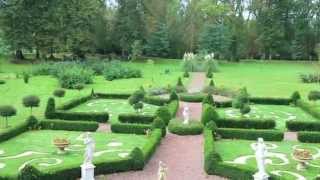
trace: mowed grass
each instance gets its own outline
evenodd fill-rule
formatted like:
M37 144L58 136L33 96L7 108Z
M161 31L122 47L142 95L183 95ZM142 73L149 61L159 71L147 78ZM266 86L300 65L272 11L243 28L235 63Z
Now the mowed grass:
M320 84L305 84L300 81L299 74L302 73L312 73L320 70L320 67L314 63L306 62L275 61L246 61L238 63L220 63L220 73L214 73L214 79L217 86L221 86L233 89L238 89L246 86L250 95L260 97L290 97L294 91L299 91L305 100L308 93L312 90L320 90Z
M9 119L9 125L13 127L25 121L30 114L30 110L22 106L22 97L29 95L36 95L40 97L41 101L40 107L33 110L33 114L40 119L44 119L44 111L48 98L53 96L52 94L54 90L59 88L59 82L55 78L48 76L35 76L30 79L29 84L25 84L22 79L17 79L15 75L16 73L20 73L26 71L31 71L34 65L28 64L24 65L18 64L13 64L9 63L2 58L0 61L0 79L6 80L6 84L0 86L0 93L3 97L0 101L0 105L13 105L17 110L17 115ZM67 90L65 98L56 98L56 104L59 105L75 98L87 95L91 92L92 88L97 92L108 93L130 93L136 90L143 85L146 89L150 88L166 86L170 84L172 85L176 84L178 77L182 76L182 71L180 62L176 60L161 60L154 63L155 64L150 64L143 62L126 63L130 66L141 69L144 78L132 79L125 79L121 80L107 81L101 76L95 77L94 84L86 85L85 89L81 91L73 90ZM0 124L4 125L4 120L0 118ZM0 126L0 133L6 130ZM169 71L169 73L165 73L165 71Z
M320 146L319 144L310 144L294 142L266 142L268 147L271 147L270 143L276 145L277 147L273 149L268 149L268 152L285 154L285 158L289 160L289 164L284 164L283 165L284 161L278 158L269 156L267 159L271 159L275 165L268 163L266 167L268 173L271 174L272 171L276 171L278 170L283 171L287 171L297 173L303 176L309 180L315 179L316 175L320 175L320 161L319 157L309 162L315 166L311 166L309 165L307 171L297 171L296 168L297 162L292 156L293 151L294 153L294 148L301 148L309 150L313 155L319 154ZM254 155L255 153L251 146L252 143L255 143L255 141L239 140L220 140L215 143L216 150L221 156L223 161L234 161L237 157L252 155L246 162L246 164L234 164L234 166L248 168L253 170L257 170L256 160ZM292 179L296 179L298 178L287 173L283 173L281 179L291 180Z
M247 115L242 116L239 109L229 108L217 108L218 112L221 117L232 118L238 119L240 122L242 118L259 119L270 119L275 120L276 124L276 129L283 130L287 129L286 128L286 121L293 121L297 120L302 121L320 121L315 118L309 114L308 114L301 109L297 107L290 106L274 105L250 105L251 109L250 113L246 114Z
M68 167L79 167L83 161L84 148L83 141L81 137L82 132L62 131L56 131L44 130L42 131L31 131L20 135L1 144L0 149L0 178L9 177L15 179L18 174L18 169L27 164L32 164L44 172L65 169ZM136 135L132 135L105 133L93 133L92 136L94 138L96 145L95 153L93 162L109 162L127 158L127 156L135 147L142 148L147 143L148 139L146 136ZM53 144L54 138L67 138L71 143L67 150L67 154L58 154L57 149ZM112 146L112 143L121 143L121 145L116 146Z
M108 112L109 114L109 122L114 123L112 122L117 122L119 113L120 114L131 113L136 113L136 112L133 108L128 102L128 100L118 99L93 99L95 100L91 100L72 109L69 111L78 112ZM154 105L144 103L143 109L140 113L140 114L145 115L154 115L156 111L159 107Z

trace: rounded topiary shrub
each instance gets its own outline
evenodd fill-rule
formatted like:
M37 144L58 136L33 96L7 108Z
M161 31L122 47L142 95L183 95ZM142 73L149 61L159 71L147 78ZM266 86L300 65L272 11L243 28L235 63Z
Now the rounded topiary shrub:
M177 100L179 100L179 97L177 93L175 92L177 91L172 91L170 95L170 101Z
M213 77L213 73L211 68L209 68L206 75L207 78L212 78Z
M37 107L39 106L40 102L40 101L39 97L34 95L29 95L31 96L27 96L23 98L22 102L24 106L31 109L31 114L32 112L32 108Z
M29 73L23 73L23 79L25 84L28 84L29 82L30 77Z
M163 106L159 108L158 109L156 112L156 116L161 118L166 124L167 125L171 119L171 114L167 106Z
M144 167L144 156L142 150L136 147L137 148L134 148L130 155L132 159L132 169L135 170L142 170Z
M166 125L164 121L159 117L156 117L155 120L154 120L152 125L153 129L161 129L162 131L162 136L165 137L166 133Z
M52 97L48 99L47 106L45 112L45 117L48 119L54 119L55 117L55 102L54 97L53 99Z
M215 122L214 121L210 121L206 124L206 128L211 130L211 131L215 132L218 127L217 126Z
M203 108L201 120L202 124L204 124L204 125L211 121L214 121L219 119L219 115L213 106L206 104L205 104Z
M38 121L36 117L34 116L30 116L27 120L28 125L30 129L36 129L38 125Z
M17 113L16 109L12 106L6 105L4 106L0 106L0 116L4 117L5 121L5 126L7 129L8 125L8 117L15 116Z
M18 179L19 180L41 180L41 175L40 171L35 168L31 165L27 165L19 172Z
M291 95L291 99L294 104L297 105L297 101L301 99L301 96L299 92L297 91L296 91Z
M53 95L56 97L60 97L60 98L65 96L65 92L67 92L63 89L56 89L55 91L54 89Z
M187 91L183 84L181 77L179 77L178 81L175 87L174 88L175 91L179 93L184 92L186 92Z
M184 78L189 78L190 76L189 72L187 71L185 71L183 75Z
M196 135L201 134L203 130L203 126L201 123L201 122L193 120L188 123L190 124L183 124L183 120L179 119L173 119L175 120L171 120L168 126L169 131L174 134L181 135Z
M215 106L215 104L212 94L209 94L204 98L202 103L204 104L208 104L214 106Z

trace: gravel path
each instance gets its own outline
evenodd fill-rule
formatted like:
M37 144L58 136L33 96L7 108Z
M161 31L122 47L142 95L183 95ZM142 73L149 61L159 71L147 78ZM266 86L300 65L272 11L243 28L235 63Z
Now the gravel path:
M106 179L111 180L157 180L158 165L159 161L164 162L168 168L167 173L167 180L216 180L225 179L220 177L214 176L208 176L204 171L203 163L204 159L203 154L203 135L191 136L180 136L169 133L167 135L162 141L156 152L148 163L142 171L134 171L121 173L117 173L105 176L100 176L95 179L102 180ZM192 103L180 102L180 106L176 117L182 118L182 113L184 106L188 106L190 108L191 118L193 119L200 120L202 109L202 103ZM193 73L191 83L188 88L190 92L197 92L201 90L204 85L206 77L204 73Z
M287 141L298 141L298 133L296 132L285 132L284 135L284 140Z
M110 124L106 123L99 123L99 128L98 126L97 132L108 132L106 133L111 132L111 129Z

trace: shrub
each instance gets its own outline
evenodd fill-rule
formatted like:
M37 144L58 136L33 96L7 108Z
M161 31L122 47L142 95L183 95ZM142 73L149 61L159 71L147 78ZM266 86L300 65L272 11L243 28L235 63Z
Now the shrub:
M25 107L30 108L31 112L32 115L32 108L37 107L39 107L40 101L39 97L34 95L29 95L31 96L27 96L23 98L22 102Z
M297 104L298 106L299 107L306 112L310 114L314 117L318 119L320 119L320 113L317 107L306 102L301 100L299 100Z
M311 101L316 101L320 99L320 91L310 91L308 95L308 99Z
M211 121L207 123L205 127L207 129L211 130L212 132L216 132L217 128L217 126L215 122L216 121Z
M294 104L297 105L297 101L301 99L300 93L297 91L296 91L291 95L291 99Z
M212 94L209 94L203 99L202 104L208 104L212 106L215 106L215 104Z
M298 139L300 142L309 143L320 143L320 132L298 132Z
M170 100L168 99L163 98L159 97L151 96L145 96L143 100L143 102L146 102L144 103L160 106L162 106L169 103Z
M25 122L23 123L3 131L0 134L0 142L2 142L14 137L27 131L29 126L27 122Z
M118 118L120 122L124 123L128 123L143 124L148 124L152 123L155 118L155 116L148 115L132 114L119 114Z
M164 121L167 126L172 117L172 115L169 110L167 106L163 106L159 108L158 108L156 112L156 116L160 118Z
M202 133L203 129L203 125L198 121L190 121L189 124L183 124L183 121L179 119L174 119L176 120L171 120L168 126L169 131L174 134L181 135L197 135Z
M142 150L136 147L137 148L134 148L130 155L130 156L132 159L132 169L135 170L142 170L144 166L144 156Z
M77 98L75 98L63 104L56 109L60 110L67 110L71 109L88 101L93 98L91 95L87 95L89 96L84 96Z
M206 75L207 78L212 78L213 77L213 73L211 68L208 68Z
M154 96L159 95L161 95L169 93L170 90L168 88L160 87L154 87L156 88L152 88L148 89L148 95Z
M152 125L153 129L161 129L162 131L162 136L165 137L166 133L166 126L165 122L161 119L162 118L156 117Z
M103 73L106 80L111 81L118 79L139 78L143 77L142 76L142 74L140 70L131 68L125 66L119 61L111 61L110 63L106 64L106 67Z
M63 89L56 89L53 93L54 96L59 97L60 97L60 98L65 96L65 90Z
M170 101L177 100L179 100L179 96L177 95L176 91L172 91L170 95Z
M0 85L2 85L6 83L5 80L0 80Z
M179 107L179 101L177 100L173 100L175 101L171 101L167 106L172 118L175 117L178 111Z
M29 124L29 129L35 129L39 126L38 125L39 122L35 116L30 116L27 120L28 126Z
M209 85L205 87L202 91L204 93L212 94L216 92L215 84L213 80L211 78Z
M202 108L202 112L201 121L203 125L207 125L206 124L211 121L215 121L219 119L219 115L216 111L214 107L208 104L204 104Z
M116 133L133 134L145 134L147 130L148 130L152 129L152 125L146 124L141 124L123 123L113 123L112 125L111 123L111 128L112 132Z
M222 138L231 139L241 139L252 140L256 140L261 137L262 138L267 141L282 141L284 136L283 132L274 130L259 130L241 129L231 129L219 128L217 131L218 134L222 136Z
M162 134L161 129L156 129L151 131L151 134L149 134L148 141L143 147L142 149L145 159L145 164L147 163L152 156L154 152L155 152L157 147L160 143L162 138Z
M209 85L210 86L214 87L215 85L214 81L212 80L214 79L211 79Z
M189 72L187 71L185 71L183 75L184 78L189 78L190 76Z
M95 122L76 121L72 121L56 120L42 120L40 123L41 130L42 129L58 130L75 131L92 131L92 132L97 130L99 126L99 123Z
M140 102L143 101L145 94L145 92L141 90L138 90L136 91L130 96L128 100L130 105L133 106L133 107L137 112L143 108L143 104Z
M23 74L23 79L25 84L28 84L30 77L29 73L25 72Z
M290 104L292 100L289 98L278 98L262 97L250 97L249 99L251 103L259 104L270 105L290 105Z
M186 92L187 91L183 84L181 77L180 78L179 76L178 81L174 89L175 91L179 93L184 92Z
M106 112L72 112L60 111L60 110L54 112L53 119L57 119L75 121L93 121L101 123L105 123L107 122L109 118L109 114Z
M300 78L303 83L320 83L320 74L316 73L313 74L309 73L311 74L300 74Z
M15 116L17 112L16 113L16 109L12 106L4 105L6 106L0 106L0 116L4 117L5 121L5 126L7 129L8 125L8 117Z
M19 180L41 180L41 178L42 176L40 171L31 165L28 165L28 164L19 172L18 179Z
M228 128L253 129L274 129L276 125L276 123L274 120L264 119L250 120L252 119L240 119L242 120L236 119L224 118L216 121L215 121L218 127L223 128Z
M73 88L71 89L77 89L75 90L82 91L80 90L84 89L84 84L81 84L80 83L73 85Z
M75 89L79 90L83 89L83 85L85 84L89 84L93 83L93 79L94 73L91 69L86 68L80 65L77 65L73 66L68 66L61 69L57 71L56 77L57 77L62 88L71 89Z
M240 112L243 117L244 115L250 113L251 109L249 104L247 104L249 103L245 104L240 108Z
M314 122L298 121L286 121L286 126L288 130L293 131L320 131L320 122Z
M202 93L191 93L193 94L187 93L181 93L180 95L179 93L180 99L181 101L188 102L202 102L204 98L206 95Z
M215 147L214 135L212 131L208 129L205 128L204 131L204 168L207 174L215 174L215 168L222 160L221 156L216 152Z
M232 106L237 109L239 109L246 104L249 103L249 95L246 88L244 87L245 88L241 88L236 96L233 101Z

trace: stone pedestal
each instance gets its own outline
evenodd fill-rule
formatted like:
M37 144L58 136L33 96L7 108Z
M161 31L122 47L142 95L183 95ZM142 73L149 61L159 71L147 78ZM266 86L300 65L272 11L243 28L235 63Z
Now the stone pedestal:
M257 172L257 173L253 175L254 179L255 180L268 180L269 176L268 174L264 173Z
M94 165L90 163L91 164L85 164L81 165L81 180L94 180L94 170L95 166Z

